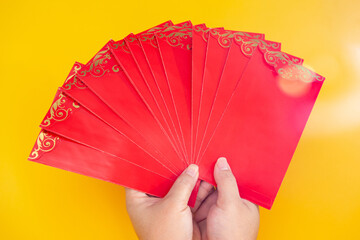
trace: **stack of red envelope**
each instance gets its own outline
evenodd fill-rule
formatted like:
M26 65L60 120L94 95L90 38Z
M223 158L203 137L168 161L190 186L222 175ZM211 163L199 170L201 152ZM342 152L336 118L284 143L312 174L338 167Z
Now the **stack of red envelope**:
M214 165L218 157L226 157L237 180L241 197L267 208L271 208L293 154L325 78L302 66L303 60L280 51L281 43L264 40L263 34L226 30L222 28L208 28L204 24L194 25L189 21L174 25L169 21L137 34L131 34L119 41L110 41L86 64L75 63L64 83L59 89L51 106L40 126L42 130L28 159L33 161L115 183L161 197L166 194L176 178L190 163L198 164L200 169L200 179L215 185L213 174ZM196 198L198 183L188 204L193 205Z

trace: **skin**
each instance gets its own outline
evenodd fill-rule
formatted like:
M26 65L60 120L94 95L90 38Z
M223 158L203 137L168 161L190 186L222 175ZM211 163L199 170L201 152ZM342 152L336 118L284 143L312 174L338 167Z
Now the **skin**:
M194 208L190 208L187 204L191 193L194 187L199 175L197 166L192 164L180 175L168 193L164 198L158 198L150 197L144 193L131 189L126 189L126 203L128 212L136 233L141 240L166 240L170 239L177 240L205 239L212 240L225 240L229 239L250 240L256 239L259 227L259 211L258 206L240 197L236 181L225 158L219 158L214 169L214 175L217 185L216 191L213 186L206 182L201 183Z

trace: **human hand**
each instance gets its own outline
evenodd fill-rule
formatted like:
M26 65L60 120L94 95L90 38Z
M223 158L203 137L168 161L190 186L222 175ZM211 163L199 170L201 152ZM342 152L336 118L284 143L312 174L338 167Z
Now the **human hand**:
M217 186L217 190L209 194L194 213L194 221L198 224L201 234L202 239L217 240L226 240L230 239L249 240L256 239L259 227L259 211L258 206L240 197L237 185L236 180L225 158L219 158L214 169L214 175Z
M131 189L126 189L126 200L127 210L136 232L140 240L169 240L183 240L200 239L201 236L198 225L193 220L193 216L191 210L187 205L189 198L198 178L198 166L194 165L190 165L177 179L168 193L164 198L160 198L150 197L144 193ZM196 205L200 205L200 201L197 201ZM199 191L206 195L203 190Z
M188 200L198 178L198 167L195 165L190 165L176 181L164 199L150 197L143 193L130 189L126 189L126 195L127 209L135 230L141 240L182 239L220 239L224 240L229 239L256 239L259 223L259 214L258 207L254 204L240 197L235 179L225 159L219 159L214 170L214 174L218 187L215 192L212 185L206 182L201 183L199 189L196 202L194 208L190 209L187 205Z

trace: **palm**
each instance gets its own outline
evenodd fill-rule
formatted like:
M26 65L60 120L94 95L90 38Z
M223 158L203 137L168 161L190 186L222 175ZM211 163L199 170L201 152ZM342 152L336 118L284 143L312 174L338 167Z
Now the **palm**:
M200 232L203 240L211 239L226 239L221 234L225 232L231 233L230 232L235 229L241 230L240 232L245 234L245 236L249 236L249 239L255 239L257 234L258 227L253 227L254 225L258 225L259 217L259 213L258 206L244 199L240 199L234 208L232 205L230 210L218 204L218 192L216 191L210 194L205 200L194 214L194 221L198 223ZM233 235L233 239L240 239L241 236L237 237ZM255 231L251 230L255 229Z
M198 224L202 239L204 240L208 239L207 229L211 229L215 226L217 229L216 223L216 219L220 219L216 216L219 216L221 214L218 209L216 205L217 196L217 192L216 191L209 194L209 195L197 210L194 214L194 221Z

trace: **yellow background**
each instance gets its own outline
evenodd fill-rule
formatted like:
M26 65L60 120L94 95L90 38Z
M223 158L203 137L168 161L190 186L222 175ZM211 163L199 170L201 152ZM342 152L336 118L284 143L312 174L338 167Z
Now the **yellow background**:
M282 42L284 51L305 59L305 63L327 78L297 149L272 211L261 209L261 223L259 239L360 239L360 51L360 2L342 0L264 1L139 1L135 0L113 1L0 1L0 72L1 124L0 199L0 239L136 239L126 212L124 202L124 191L122 187L109 183L30 162L26 160L39 131L37 127L48 109L57 88L64 80L74 61L85 62L111 38L117 40L132 32L138 32L169 19L178 22L190 19L195 24L206 22L209 27L223 26L228 29L266 33L266 39Z

